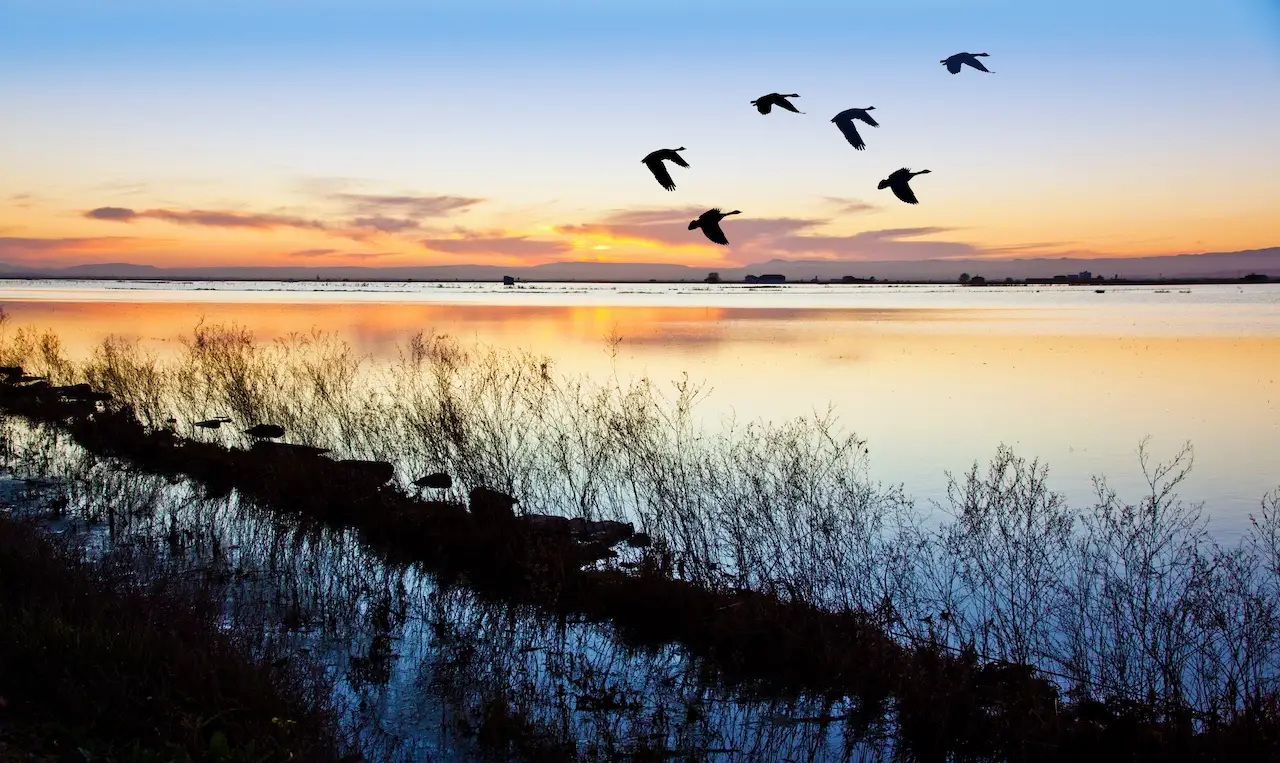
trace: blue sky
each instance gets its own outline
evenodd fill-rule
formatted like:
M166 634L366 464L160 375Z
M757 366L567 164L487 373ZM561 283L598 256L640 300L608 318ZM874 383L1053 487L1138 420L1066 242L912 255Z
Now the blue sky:
M831 245L830 239L878 230L928 230L924 239L964 243L982 251L1130 253L1235 249L1276 244L1269 219L1280 205L1280 159L1273 143L1280 112L1280 13L1275 2L716 2L116 2L0 0L0 143L0 198L22 198L22 205L0 210L0 235L15 239L129 237L121 244L164 261L230 262L320 248L314 230L210 230L139 218L127 223L84 220L83 211L102 206L175 210L227 210L318 218L346 213L324 205L337 193L446 195L486 200L448 220L421 220L410 236L340 242L334 254L375 247L400 264L433 259L418 237L493 239L497 249L468 253L511 259L499 244L517 237L566 242L563 226L609 223L631 211L732 205L760 220L805 220L804 234L827 238L821 257L897 256ZM776 242L788 223L776 223L727 251L658 234L648 244L677 246L661 253L636 241L571 240L572 252L708 262L802 249L805 241ZM852 152L827 120L845 107L875 105L883 127L866 132L868 151ZM665 194L637 162L651 149L687 145L691 169L676 171L677 193ZM902 165L934 170L917 185L920 208L903 206L874 188L880 177ZM938 59L962 50L989 52L993 74L948 75ZM799 114L757 115L746 102L772 90L801 93ZM865 214L837 214L832 198L866 202Z

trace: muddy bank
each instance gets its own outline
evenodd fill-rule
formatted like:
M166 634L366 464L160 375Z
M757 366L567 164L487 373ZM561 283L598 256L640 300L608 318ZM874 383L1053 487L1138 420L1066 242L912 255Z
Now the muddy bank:
M93 563L36 526L0 512L0 759L111 760L339 761L344 752L334 719L318 694L299 676L258 656L216 626L218 608L197 583L173 581L139 590L129 578L127 562L114 556Z

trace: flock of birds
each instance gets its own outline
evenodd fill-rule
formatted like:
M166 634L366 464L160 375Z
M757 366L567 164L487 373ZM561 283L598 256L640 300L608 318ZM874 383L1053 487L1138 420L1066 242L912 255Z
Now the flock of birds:
M877 128L880 124L868 113L876 107L870 106L865 108L849 108L835 115L831 120L854 149L864 150L866 145L857 128L857 121ZM648 154L642 161L665 190L674 191L676 187L665 162L686 168L691 165L678 153L687 149L683 146L675 149L659 149ZM700 229L707 238L716 244L725 245L729 243L720 223L728 216L741 214L740 210L725 212L713 207L688 224L688 230ZM895 171L878 183L878 190L889 188L900 201L910 204L917 204L918 200L910 186L911 179L916 176L929 173L928 169L913 172L907 167ZM770 93L750 102L762 116L770 114L774 106L795 113L802 114L788 98L799 98L799 94ZM961 52L940 61L953 74L958 74L965 65L983 72L991 72L980 59L989 54Z

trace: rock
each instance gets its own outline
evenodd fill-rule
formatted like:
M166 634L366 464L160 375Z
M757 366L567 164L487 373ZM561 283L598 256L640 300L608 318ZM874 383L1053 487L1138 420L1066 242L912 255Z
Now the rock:
M564 517L552 515L530 514L521 516L518 520L533 530L542 532L567 535L571 535L571 521Z
M453 480L451 476L442 472L435 472L415 480L412 484L417 487L421 488L438 489L450 489L453 485Z
M284 428L278 425L270 424L258 424L243 431L252 437L261 438L277 438L282 437L285 433Z
M633 523L625 523L609 520L586 522L585 538L589 541L603 543L608 546L612 546L629 539L635 534Z
M329 449L300 444L280 443L263 440L253 442L251 452L256 451L284 457L315 457L330 452Z
M649 548L652 544L652 539L649 534L642 532L637 532L627 539L627 545L633 548Z
M335 462L339 467L358 479L365 480L380 485L390 481L394 476L394 466L388 462L368 460L343 459Z
M480 486L472 489L469 495L469 501L471 513L478 518L501 520L513 520L515 516L513 508L517 502L515 498L502 492Z
M94 392L90 384L86 383L79 383L79 384L51 387L51 391L61 396L70 398L81 399Z

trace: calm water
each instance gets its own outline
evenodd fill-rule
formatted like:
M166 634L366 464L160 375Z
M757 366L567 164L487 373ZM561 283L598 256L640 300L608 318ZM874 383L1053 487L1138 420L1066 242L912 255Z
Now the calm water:
M394 356L397 344L420 329L447 332L465 340L525 348L552 357L564 372L676 379L683 371L712 389L703 416L779 419L835 408L842 422L869 442L874 477L904 486L923 503L944 498L945 475L989 458L1001 442L1051 465L1051 484L1077 502L1089 501L1091 475L1103 474L1135 501L1142 484L1135 448L1148 435L1154 455L1164 459L1188 439L1195 446L1195 469L1182 492L1186 499L1206 502L1217 532L1229 538L1242 527L1264 493L1280 485L1280 394L1280 286L1105 287L999 287L995 288L790 285L781 288L653 284L526 284L510 289L495 284L13 281L0 282L0 303L18 325L55 329L77 356L111 333L138 337L158 354L173 352L198 321L241 323L266 339L315 328L338 332L375 359ZM614 359L608 350L608 336L622 337Z

